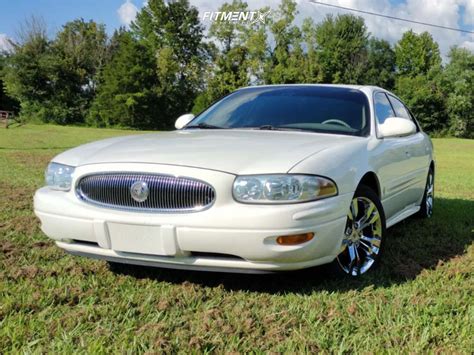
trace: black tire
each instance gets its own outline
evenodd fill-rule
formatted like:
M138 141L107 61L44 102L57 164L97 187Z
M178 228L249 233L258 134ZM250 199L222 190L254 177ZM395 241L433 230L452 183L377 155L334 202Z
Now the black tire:
M340 253L330 265L331 270L336 276L353 277L360 277L370 270L375 269L380 262L385 242L386 230L386 221L382 205L378 196L372 189L364 185L360 185L356 191L349 207L347 221ZM357 205L357 211L354 210L353 203ZM373 223L365 224L373 220ZM350 217L355 214L355 218Z
M432 168L430 168L427 177L423 198L420 207L420 209L417 214L417 217L422 218L431 218L433 213L434 197L434 172Z

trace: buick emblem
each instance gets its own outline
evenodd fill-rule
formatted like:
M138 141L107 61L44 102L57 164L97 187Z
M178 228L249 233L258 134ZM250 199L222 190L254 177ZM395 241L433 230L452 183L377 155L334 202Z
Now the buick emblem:
M148 198L149 194L149 188L146 182L142 181L136 181L131 185L130 190L131 196L135 201L139 202L143 202Z

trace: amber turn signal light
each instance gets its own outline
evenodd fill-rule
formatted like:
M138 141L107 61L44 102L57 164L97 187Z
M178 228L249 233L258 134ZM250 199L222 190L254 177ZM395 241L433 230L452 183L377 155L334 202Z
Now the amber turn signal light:
M314 233L310 232L307 233L299 234L283 236L279 236L276 240L279 245L295 245L304 243L313 239L314 235Z

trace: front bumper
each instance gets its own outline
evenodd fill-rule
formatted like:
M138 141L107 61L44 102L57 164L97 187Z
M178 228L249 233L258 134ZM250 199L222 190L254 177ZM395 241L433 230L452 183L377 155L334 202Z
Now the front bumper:
M200 169L152 165L146 171L196 177L209 182L217 189L216 201L210 209L194 213L143 213L122 211L96 207L79 200L72 191L65 192L42 188L36 192L34 200L35 212L41 221L42 229L47 236L55 240L58 246L73 254L132 264L191 269L235 271L270 271L299 269L331 262L338 254L345 226L347 210L353 194L347 194L309 203L282 205L248 205L235 202L227 188L232 185L233 175L220 172L211 172ZM281 235L298 234L312 231L316 235L312 240L303 244L291 246L281 246L276 243L276 238ZM145 171L141 166L121 164L120 169L125 171ZM93 167L81 167L76 169L77 177L86 173ZM117 170L117 166L111 164L104 169Z

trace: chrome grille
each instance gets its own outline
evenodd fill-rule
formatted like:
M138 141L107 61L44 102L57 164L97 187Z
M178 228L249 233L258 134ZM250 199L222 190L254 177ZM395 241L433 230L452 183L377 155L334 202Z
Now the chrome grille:
M213 187L204 182L190 178L153 174L131 173L102 173L82 177L77 184L76 188L77 196L85 202L99 206L109 208L137 211L156 212L190 212L202 210L210 206L214 202L215 194ZM145 201L138 202L132 198L130 188L136 182L144 182L147 184L149 193Z

